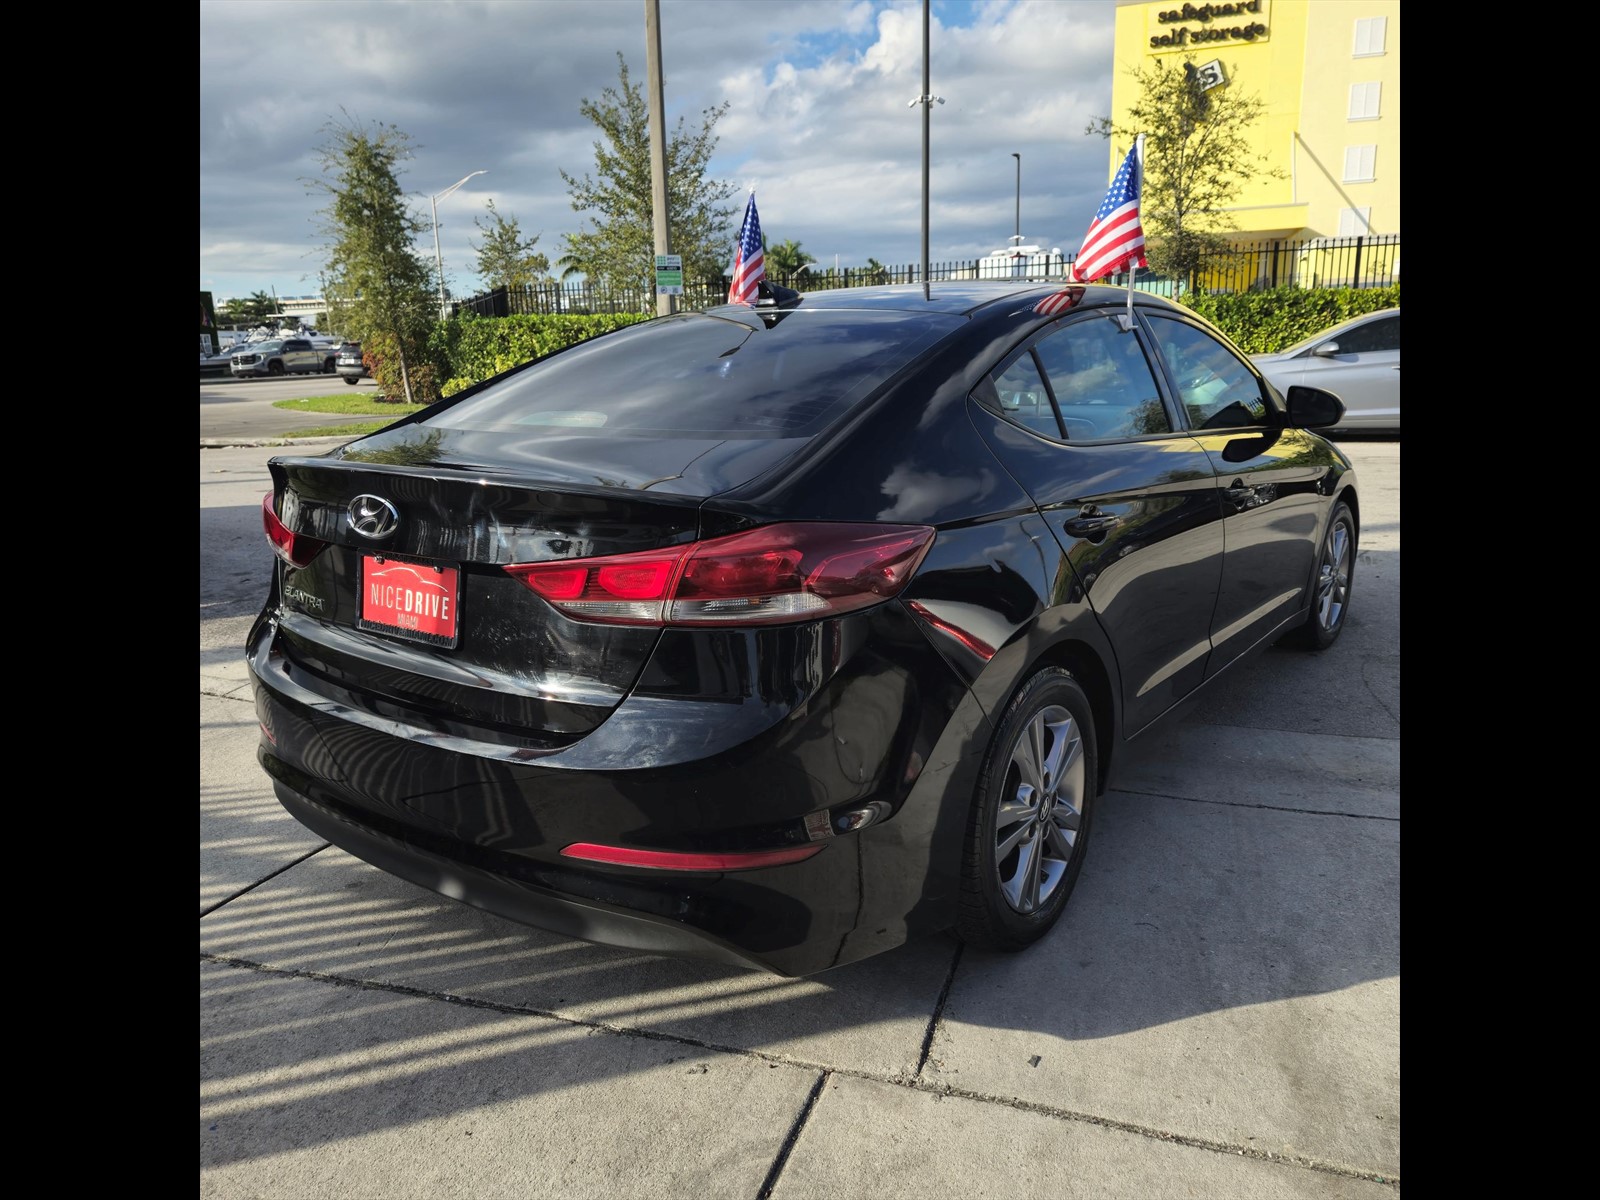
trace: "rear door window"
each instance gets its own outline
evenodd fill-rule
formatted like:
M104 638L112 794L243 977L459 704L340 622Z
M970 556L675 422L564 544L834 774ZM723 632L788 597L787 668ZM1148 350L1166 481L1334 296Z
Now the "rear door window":
M1173 423L1163 404L1157 382L1137 333L1125 332L1109 317L1096 316L1069 324L1041 339L1034 348L1053 394L1069 441L1114 440L1171 433Z

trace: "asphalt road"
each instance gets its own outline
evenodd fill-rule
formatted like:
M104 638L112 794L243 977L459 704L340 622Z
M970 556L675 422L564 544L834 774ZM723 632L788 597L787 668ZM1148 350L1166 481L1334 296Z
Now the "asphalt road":
M333 414L304 414L273 408L273 401L328 395L374 395L378 389L370 377L353 386L345 384L339 375L293 375L277 379L201 378L200 383L200 437L202 446L209 442L245 442L282 437L285 433L303 428L374 420L371 416L341 416Z
M1386 1197L1399 1191L1399 442L1346 442L1361 477L1363 528L1346 633L1324 654L1272 649L1240 668L1190 714L1122 752L1072 904L1051 936L1021 955L978 954L937 936L807 981L593 947L517 926L396 880L321 842L280 810L253 756L258 734L240 649L271 565L258 514L270 448L201 449L200 1193L204 1197L898 1197Z

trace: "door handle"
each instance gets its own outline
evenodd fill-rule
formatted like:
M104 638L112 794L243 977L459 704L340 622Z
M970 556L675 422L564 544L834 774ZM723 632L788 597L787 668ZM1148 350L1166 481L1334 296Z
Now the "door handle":
M1067 519L1063 524L1064 531L1071 536L1095 542L1103 540L1107 534L1121 523L1121 517L1102 512L1093 506L1085 506L1077 516Z
M1245 485L1241 480L1237 480L1227 488L1223 489L1222 495L1225 500L1237 507L1246 507L1253 501L1256 489Z

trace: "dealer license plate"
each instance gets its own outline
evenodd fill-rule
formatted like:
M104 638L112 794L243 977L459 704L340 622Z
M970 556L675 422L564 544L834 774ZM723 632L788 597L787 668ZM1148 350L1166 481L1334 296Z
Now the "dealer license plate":
M459 568L371 555L362 555L358 627L432 645L453 648L458 642Z

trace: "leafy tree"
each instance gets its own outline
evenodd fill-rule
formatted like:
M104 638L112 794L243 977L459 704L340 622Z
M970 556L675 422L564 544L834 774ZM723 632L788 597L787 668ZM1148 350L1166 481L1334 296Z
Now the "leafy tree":
M1236 66L1228 68L1230 82L1204 91L1184 65L1162 58L1127 71L1138 86L1138 97L1130 108L1126 124L1115 124L1110 117L1095 118L1084 131L1129 145L1142 132L1146 137L1141 219L1147 236L1147 254L1152 270L1193 283L1201 262L1227 244L1222 233L1235 227L1225 208L1251 180L1262 177L1282 177L1282 171L1269 166L1267 156L1254 151L1247 131L1265 112L1261 98L1238 90Z
M324 178L307 182L329 200L321 212L323 234L329 238L327 272L330 299L337 298L339 323L345 337L383 347L376 374L387 395L392 395L389 363L398 363L399 382L407 403L415 402L412 376L435 313L432 260L416 251L415 239L431 227L401 193L397 173L411 156L411 138L392 125L329 122L324 128L325 140L318 150Z
M780 278L790 278L797 274L803 266L817 261L814 256L802 250L799 242L787 240L778 245L765 249L764 254L767 271Z
M596 178L560 173L569 190L573 211L594 214L594 225L563 236L566 253L558 265L570 259L573 269L606 286L640 288L652 294L654 261L648 108L643 90L631 82L625 58L619 51L619 86L605 88L599 101L582 100L579 111L596 125L603 136L594 143ZM669 134L666 155L670 245L673 253L682 255L686 277L720 281L733 252L732 207L723 205L735 192L734 184L707 179L705 170L718 141L712 130L730 106L726 103L703 110L699 132L688 132L682 116Z
M889 276L888 269L880 262L874 258L869 257L864 269L868 283L873 284L883 284L888 282Z
M489 289L503 287L516 289L542 282L548 275L550 264L547 255L533 251L540 235L523 239L518 220L498 214L494 201L487 200L488 224L475 217L474 224L483 234L483 242L472 244L477 253L478 272Z

